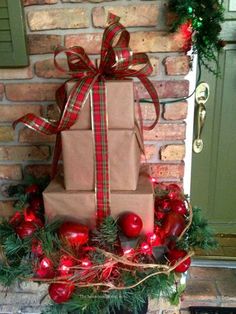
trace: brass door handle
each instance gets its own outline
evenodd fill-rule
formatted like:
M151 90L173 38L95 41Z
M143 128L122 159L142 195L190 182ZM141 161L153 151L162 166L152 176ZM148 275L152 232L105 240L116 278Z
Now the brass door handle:
M206 83L201 83L197 86L196 93L196 97L197 109L197 134L196 138L193 143L193 151L196 153L200 153L203 149L204 143L203 145L202 132L203 128L205 124L206 118L206 108L205 104L207 101L209 97L209 85Z

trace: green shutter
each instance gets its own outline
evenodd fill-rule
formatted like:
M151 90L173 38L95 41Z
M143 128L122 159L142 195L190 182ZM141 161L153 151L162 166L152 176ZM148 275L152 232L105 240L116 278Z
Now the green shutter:
M22 67L28 65L28 59L26 47L25 31L24 24L24 17L22 8L21 4L21 0L0 0L0 67Z

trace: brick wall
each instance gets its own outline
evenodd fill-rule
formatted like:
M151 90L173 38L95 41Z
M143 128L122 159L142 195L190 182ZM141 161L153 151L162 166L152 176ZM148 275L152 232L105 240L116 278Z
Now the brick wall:
M137 0L127 1L123 0L112 1L92 0L88 1L78 0L23 0L26 21L28 46L30 57L30 64L28 68L6 69L0 69L0 166L1 196L0 201L1 215L10 215L13 202L6 196L6 186L21 181L26 173L33 173L39 175L49 172L55 136L43 136L21 126L14 131L11 125L12 121L26 113L31 112L48 117L55 115L55 98L54 91L66 78L53 67L53 48L59 44L68 47L72 45L82 45L92 58L96 58L99 52L102 32L106 22L107 14L109 10L121 17L121 22L127 27L131 34L131 48L137 52L147 52L151 59L154 69L152 79L161 99L178 98L189 95L189 82L183 78L189 72L189 60L181 50L183 39L180 34L169 34L167 26L167 1L141 1ZM182 182L184 173L185 137L185 120L187 113L187 103L182 101L172 104L162 105L160 122L153 130L144 134L147 159L151 166L153 176L162 181L173 181ZM147 120L152 119L154 114L151 104L141 104ZM147 97L146 93L141 85L137 83L139 91L141 97Z

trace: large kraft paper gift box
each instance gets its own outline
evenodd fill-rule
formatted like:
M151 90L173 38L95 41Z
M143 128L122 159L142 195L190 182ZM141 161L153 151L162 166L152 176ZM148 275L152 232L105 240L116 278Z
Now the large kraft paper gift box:
M45 213L50 219L57 218L68 220L78 221L89 226L90 228L94 228L96 223L96 213L95 196L94 191L69 191L64 189L62 178L58 176L52 181L43 193L45 209ZM139 177L137 189L134 191L111 191L111 214L115 219L121 214L125 212L133 212L139 215L143 222L143 226L142 233L145 234L149 232L153 232L154 220L154 204L152 183L151 182L150 177L146 172L142 172Z
M110 186L111 190L136 190L137 186L140 166L141 151L143 151L143 143L139 128L137 127L131 130L108 130L108 149L110 176ZM64 178L65 188L68 190L94 190L95 186L95 166L94 143L93 133L92 130L69 130L61 132L62 140L62 149L64 169Z
M108 129L133 129L135 124L134 103L134 89L133 80L109 80L105 82L106 92L106 101L108 121ZM79 118L77 120L70 129L80 129L85 130L92 129L91 124L91 116L90 95L89 95L79 114ZM66 87L67 95L69 96L74 84L73 82L67 82Z

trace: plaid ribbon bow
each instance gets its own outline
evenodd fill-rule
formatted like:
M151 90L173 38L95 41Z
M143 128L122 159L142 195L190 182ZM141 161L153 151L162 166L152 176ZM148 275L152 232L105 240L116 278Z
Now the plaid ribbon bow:
M149 126L145 126L144 129L149 130L153 129L157 122L159 117L159 101L157 93L154 87L147 77L153 70L147 55L143 53L133 53L129 46L130 34L119 21L120 18L112 14L109 14L109 25L104 31L101 48L100 65L96 66L91 61L83 48L78 46L67 49L60 47L56 49L54 56L54 62L56 67L61 71L66 72L72 77L62 85L56 92L56 100L61 110L61 115L59 121L53 122L30 113L20 118L13 123L14 128L19 122L23 123L28 127L43 134L57 134L56 142L54 151L52 175L55 175L61 151L61 140L60 131L69 129L79 117L79 114L90 92L92 93L93 115L92 123L93 127L95 142L96 189L97 209L97 217L99 221L110 213L110 194L109 183L107 127L106 112L105 79L121 79L129 77L137 77L142 83L148 92L154 104L156 115L155 121ZM69 71L66 70L59 65L56 57L62 53L66 54ZM65 84L70 81L74 81L74 85L68 99L66 93Z

